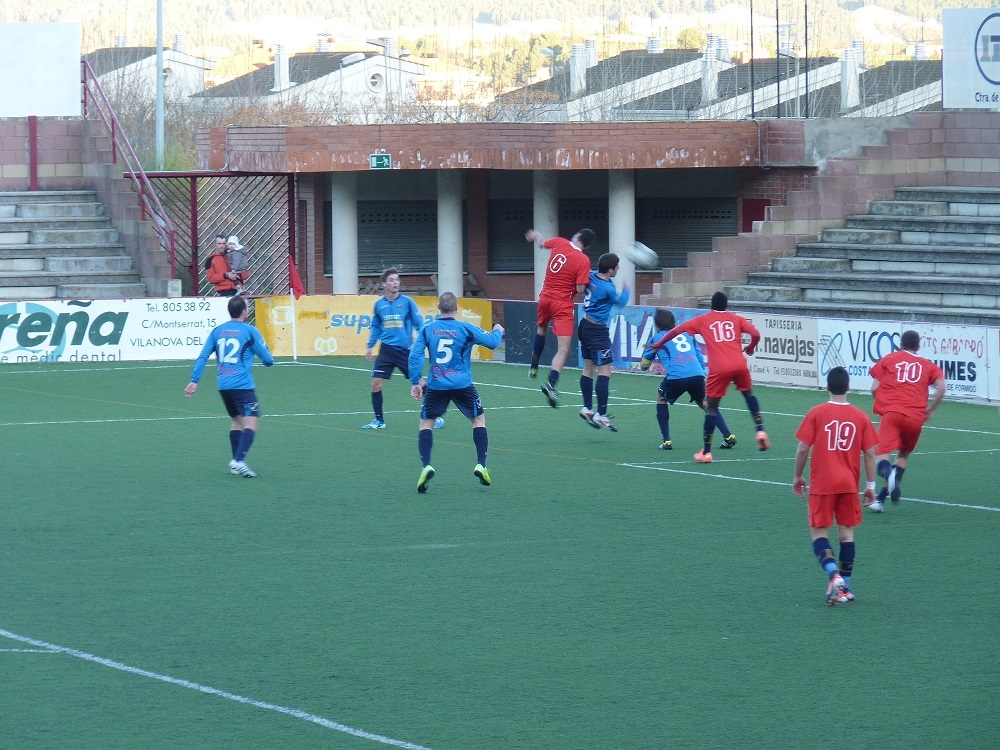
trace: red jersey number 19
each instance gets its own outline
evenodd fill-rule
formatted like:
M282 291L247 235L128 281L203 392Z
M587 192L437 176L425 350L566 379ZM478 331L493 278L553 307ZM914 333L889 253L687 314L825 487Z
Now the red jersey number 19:
M856 425L852 422L841 422L838 420L833 420L824 426L828 441L828 449L832 451L849 452L853 446L856 434Z

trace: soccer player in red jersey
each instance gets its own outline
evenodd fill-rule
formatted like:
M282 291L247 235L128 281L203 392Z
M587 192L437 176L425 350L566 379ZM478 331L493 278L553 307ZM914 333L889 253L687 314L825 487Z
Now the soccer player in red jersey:
M752 391L752 382L744 353L752 355L760 339L759 330L743 317L727 311L728 297L720 291L714 294L711 300L711 311L677 325L651 346L657 350L680 333L700 334L706 343L708 374L706 388L706 410L703 432L703 449L693 457L700 463L712 463L711 441L715 428L721 400L725 395L730 383L735 383L738 391L743 394L756 426L756 439L759 450L764 451L771 447L765 431L758 401ZM750 336L750 343L744 348L741 341L743 332Z
M909 329L901 335L900 349L880 359L870 369L874 399L873 412L880 416L878 431L877 465L879 476L886 480L886 484L880 491L876 500L868 506L873 511L882 513L887 495L895 503L899 501L901 494L900 483L910 455L918 442L924 422L929 420L942 401L946 388L943 371L934 363L915 354L919 350L920 338L918 332ZM888 458L893 451L897 452L895 464L890 466ZM929 395L929 387L936 389L932 399Z
M548 381L540 387L552 407L558 407L558 392L556 388L561 371L566 362L575 325L574 310L574 297L585 290L590 278L590 258L583 252L593 245L594 231L584 228L579 230L569 241L559 236L544 240L541 245L550 251L546 272L538 302L537 315L537 327L529 375L530 380L536 378L540 360L545 344L545 338L550 321L559 347L553 357ZM536 229L526 231L525 239L533 244L543 238Z
M807 414L796 433L799 443L796 454L792 486L795 495L805 498L807 486L802 474L812 453L812 461L808 491L808 514L814 553L828 577L826 595L828 605L854 601L850 586L855 558L854 528L862 522L862 513L858 495L860 475L860 456L864 455L867 484L864 494L867 503L875 500L875 447L879 439L870 419L863 411L847 402L846 395L849 385L849 375L844 367L835 367L828 374L827 379L830 401L812 408ZM839 564L834 559L828 535L835 519L838 526Z

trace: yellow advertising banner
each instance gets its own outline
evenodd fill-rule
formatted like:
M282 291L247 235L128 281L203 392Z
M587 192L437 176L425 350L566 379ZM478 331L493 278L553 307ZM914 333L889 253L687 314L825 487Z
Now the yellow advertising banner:
M293 313L294 309L296 355L303 356L364 355L370 332L372 312L378 296L372 295L304 295L294 302L288 295L257 299L255 303L255 325L261 330L274 356L293 356ZM473 298L459 298L457 318L490 331L492 327L492 305L488 300ZM431 320L438 314L436 297L417 296L413 298L426 322ZM475 345L472 352L473 360L492 360L492 351Z

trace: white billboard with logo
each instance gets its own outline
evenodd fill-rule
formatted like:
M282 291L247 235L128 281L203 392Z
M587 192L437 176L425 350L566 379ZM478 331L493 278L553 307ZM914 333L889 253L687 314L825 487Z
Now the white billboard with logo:
M942 82L943 88L943 106L948 109L1000 110L1000 8L987 9L946 9L942 10L943 34Z
M816 342L817 336L817 319L752 313L743 315L760 330L761 338L753 356L748 357L748 364L754 382L811 387L816 387L818 383Z
M975 326L925 324L904 324L904 329L916 330L920 335L920 348L918 354L932 361L940 367L944 373L946 382L946 399L986 400L989 396L989 384L988 369L990 328Z
M819 319L817 323L817 351L819 386L825 387L827 373L836 366L846 367L850 377L850 387L854 392L869 392L872 382L869 372L871 366L881 358L900 348L900 322L857 320L833 320Z
M200 352L210 331L217 325L230 319L227 308L228 298L191 298L77 301L13 301L0 304L0 364L19 364L161 360L194 360Z

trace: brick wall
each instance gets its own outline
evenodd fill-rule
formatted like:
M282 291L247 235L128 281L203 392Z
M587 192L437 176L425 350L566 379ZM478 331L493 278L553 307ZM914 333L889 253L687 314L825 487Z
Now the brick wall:
M83 172L83 152L82 121L77 119L49 118L38 118L37 123L37 167L38 188L43 190L80 189L87 187ZM30 189L30 154L28 118L0 119L0 191L22 191Z

